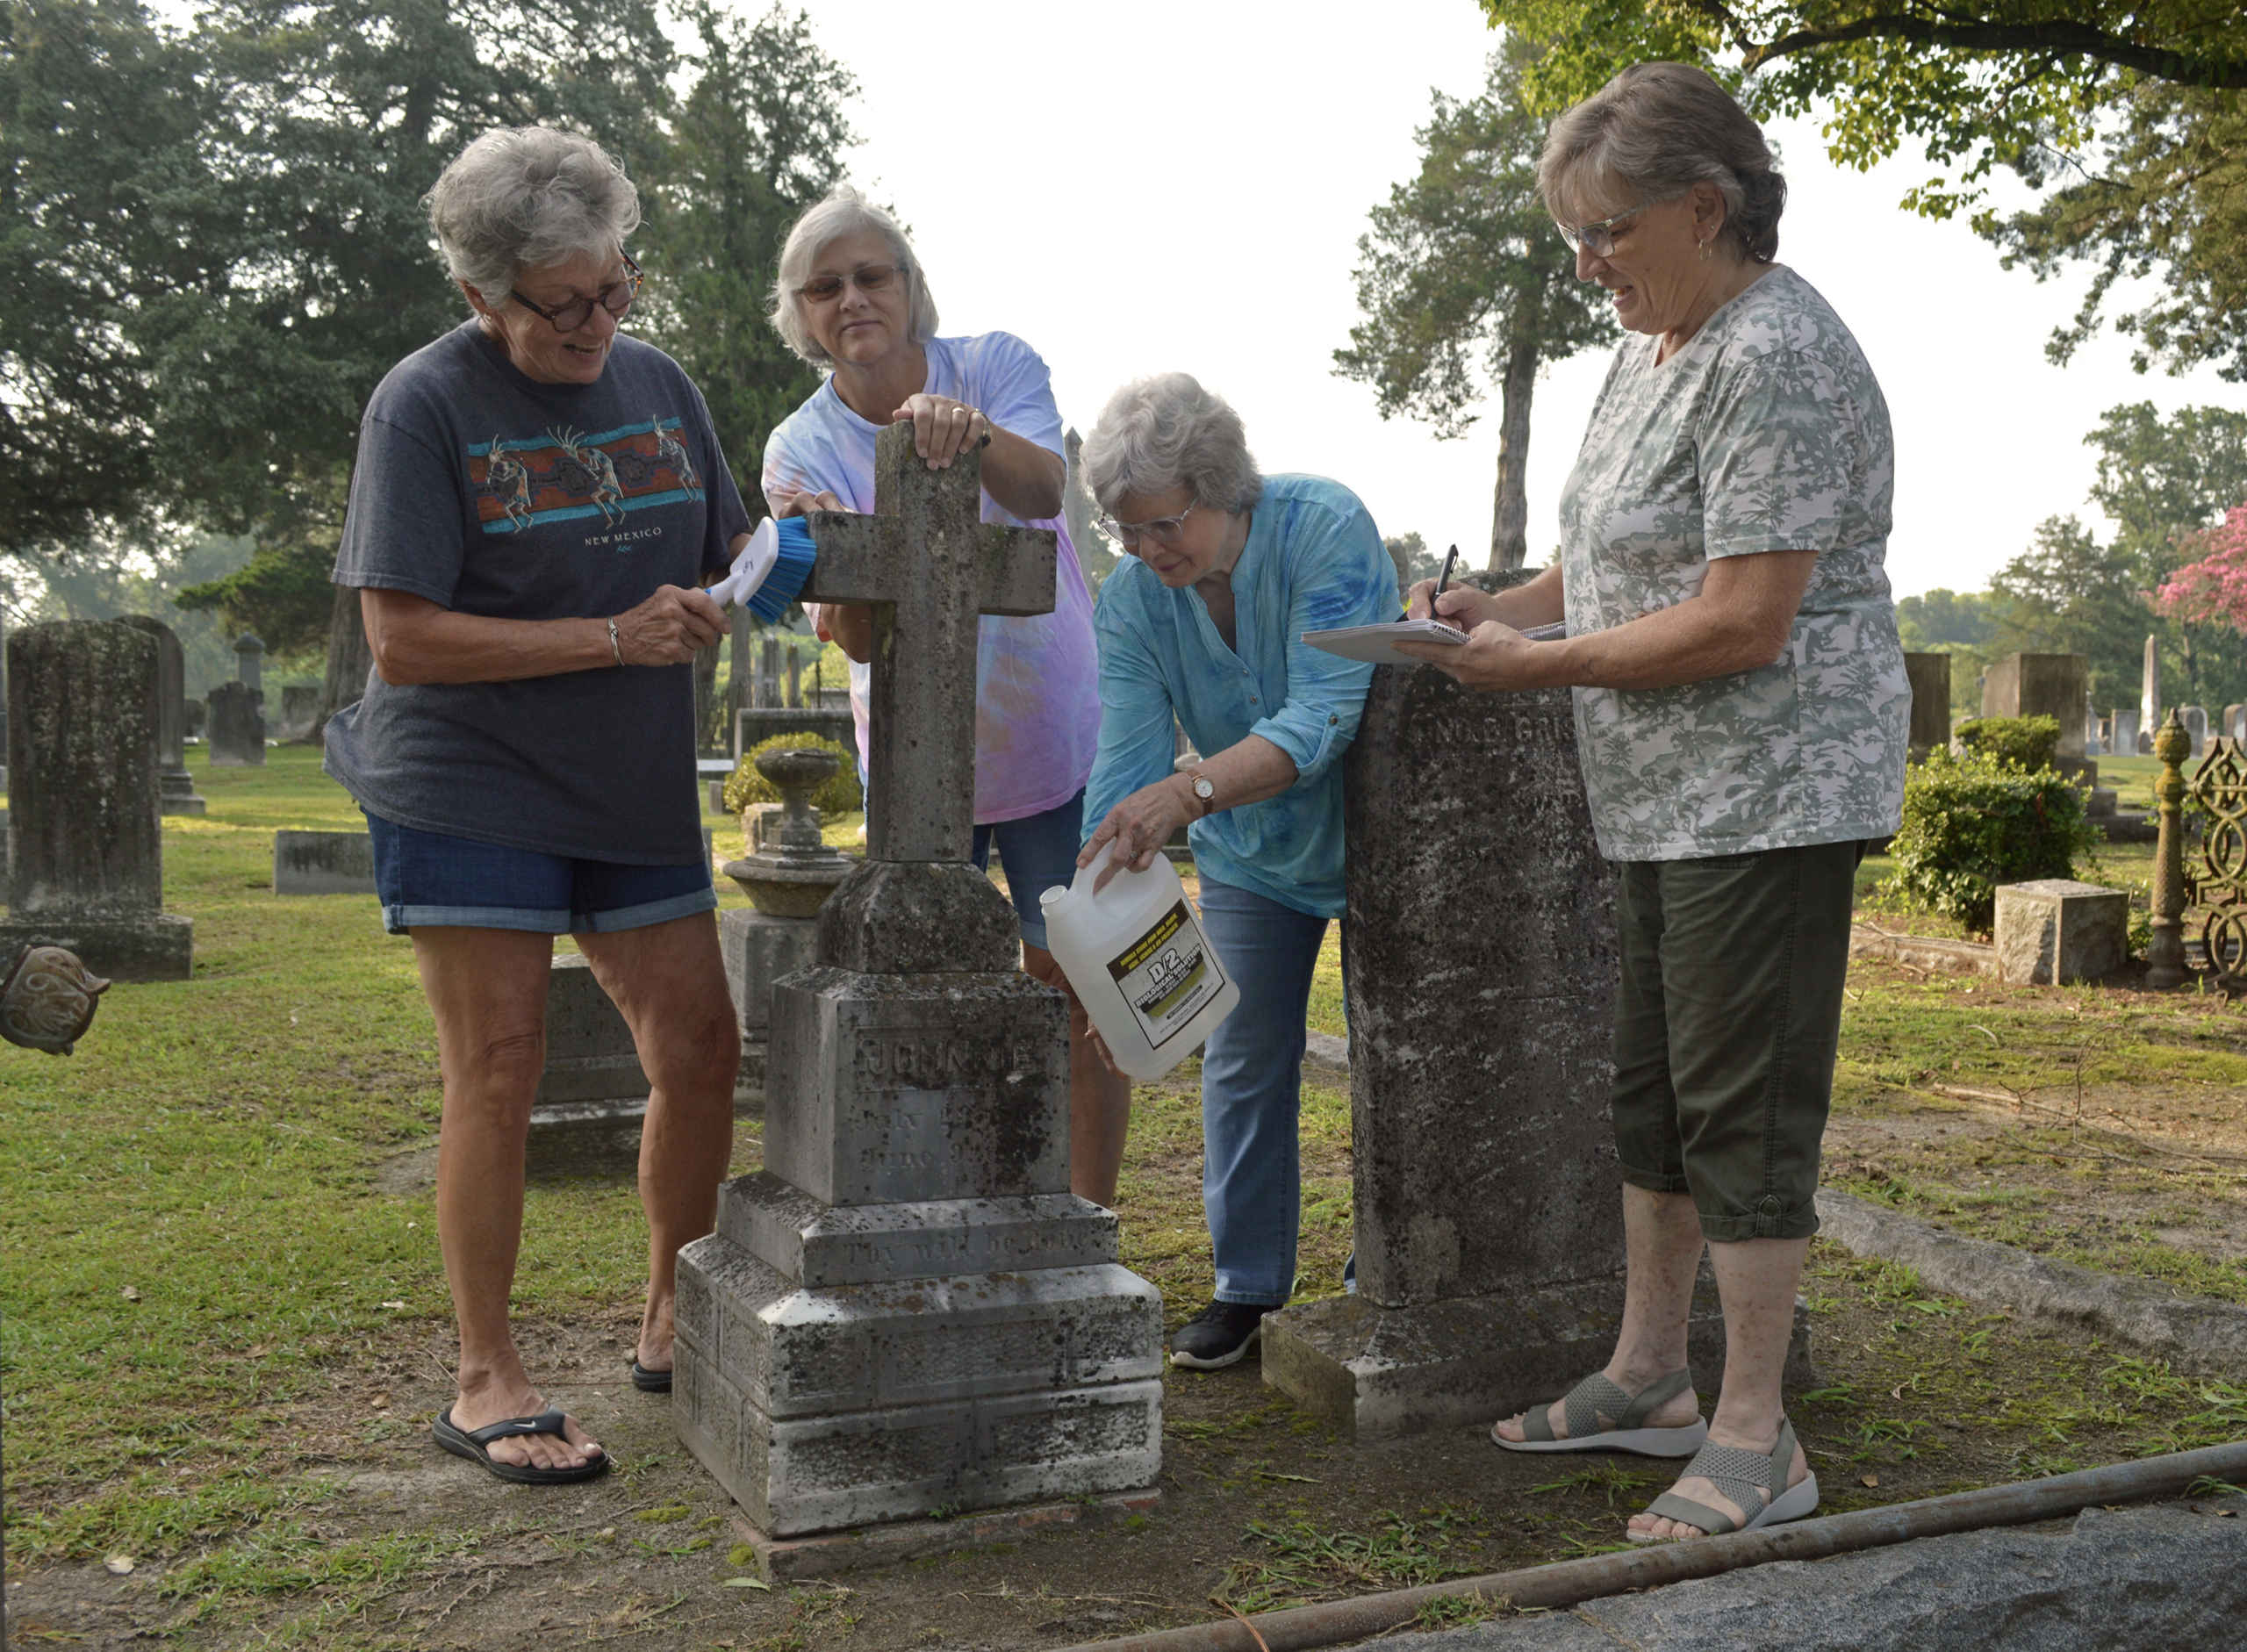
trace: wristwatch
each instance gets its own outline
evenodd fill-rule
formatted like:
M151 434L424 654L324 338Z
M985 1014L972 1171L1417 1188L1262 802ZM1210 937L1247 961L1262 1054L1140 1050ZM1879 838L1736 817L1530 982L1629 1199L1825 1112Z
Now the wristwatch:
M1190 775L1190 787L1195 796L1201 801L1203 818L1214 811L1215 784L1203 773L1197 771Z

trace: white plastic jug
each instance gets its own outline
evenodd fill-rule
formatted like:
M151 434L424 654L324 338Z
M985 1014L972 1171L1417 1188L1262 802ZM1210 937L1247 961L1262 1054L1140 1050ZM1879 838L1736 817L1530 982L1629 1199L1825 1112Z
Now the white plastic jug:
M1121 871L1098 894L1092 887L1113 851L1112 841L1066 887L1051 887L1039 898L1052 951L1119 1069L1137 1080L1160 1078L1196 1049L1239 1002L1239 990L1210 945L1169 859L1159 854L1146 872Z

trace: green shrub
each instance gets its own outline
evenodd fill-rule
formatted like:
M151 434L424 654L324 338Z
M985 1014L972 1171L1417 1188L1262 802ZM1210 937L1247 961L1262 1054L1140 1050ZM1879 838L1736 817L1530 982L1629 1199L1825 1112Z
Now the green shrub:
M1985 718L1967 721L1958 725L1955 734L1960 744L1971 753L2010 762L2032 772L2052 767L2060 735L2059 724L2053 717L2042 715L2022 718Z
M836 755L841 765L834 776L811 794L810 802L825 818L859 811L863 807L863 792L858 776L857 752L839 743L808 732L775 736L748 750L723 786L723 800L729 811L737 814L754 804L780 802L779 794L754 768L757 754L772 750L816 748Z
M2083 794L2050 768L2032 772L2014 762L1971 752L1962 758L1940 749L1906 773L1902 825L1889 851L1894 868L1889 889L1912 905L1950 918L1985 934L1993 924L1995 888L2002 883L2074 877L2074 859L2096 849L2100 835L2085 821ZM2014 720L2053 726L2051 719Z

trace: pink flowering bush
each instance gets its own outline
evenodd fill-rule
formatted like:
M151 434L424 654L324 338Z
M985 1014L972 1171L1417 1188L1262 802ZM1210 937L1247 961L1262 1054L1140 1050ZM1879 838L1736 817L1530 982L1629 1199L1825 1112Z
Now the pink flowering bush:
M2223 523L2196 536L2202 557L2179 568L2156 595L2162 612L2186 621L2224 624L2247 635L2247 504L2230 509Z

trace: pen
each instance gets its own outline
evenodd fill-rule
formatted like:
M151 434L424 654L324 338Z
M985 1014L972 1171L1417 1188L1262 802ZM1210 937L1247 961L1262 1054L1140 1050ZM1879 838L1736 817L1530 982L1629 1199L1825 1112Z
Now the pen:
M1443 593L1447 585L1449 576L1460 553L1455 542L1449 549L1430 599L1430 618L1442 624L1436 609L1436 601Z

